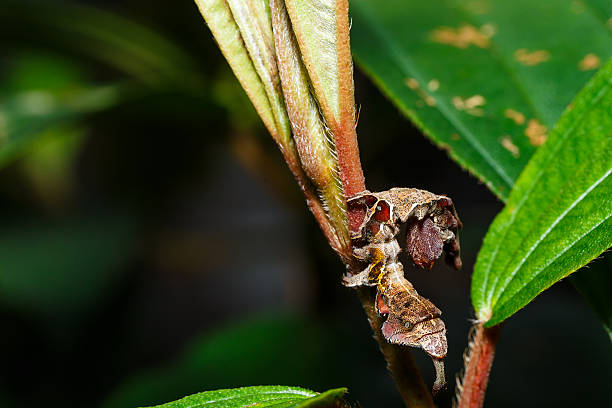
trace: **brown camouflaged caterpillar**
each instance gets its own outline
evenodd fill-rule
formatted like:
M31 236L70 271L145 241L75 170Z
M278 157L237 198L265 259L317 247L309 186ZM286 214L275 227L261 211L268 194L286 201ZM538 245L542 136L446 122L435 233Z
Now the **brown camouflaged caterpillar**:
M351 229L358 232L351 234L354 256L366 266L362 271L350 271L344 278L345 286L377 286L376 308L379 314L388 316L381 329L385 338L391 343L421 348L432 357L437 373L434 391L441 389L445 384L442 359L447 355L446 329L439 309L427 299L419 295L412 285L404 276L403 266L398 258L401 249L397 239L402 226L406 225L406 251L417 266L430 269L442 253L446 252L446 261L458 270L461 266L457 233L461 225L450 198L411 188L394 188L387 191L373 193L365 191L347 200L350 211L360 214L361 223Z

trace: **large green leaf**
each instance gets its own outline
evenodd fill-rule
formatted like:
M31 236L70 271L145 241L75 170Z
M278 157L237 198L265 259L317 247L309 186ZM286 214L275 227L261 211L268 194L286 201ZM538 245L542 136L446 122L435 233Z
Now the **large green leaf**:
M568 0L553 0L544 2L485 0L466 2L447 0L432 2L407 2L392 0L382 3L371 0L353 0L353 49L357 61L387 96L435 142L449 151L450 156L477 176L500 198L505 202L516 179L547 132L542 127L551 128L575 94L591 76L598 64L612 54L612 42L608 25L612 14L612 3L605 0L572 1ZM610 321L612 306L610 296L604 296L590 284L580 285L581 292L594 307L604 322ZM606 281L608 271L597 270L588 274L602 275L588 280Z
M250 406L284 408L315 408L336 407L340 406L342 397L346 392L345 388L330 390L321 394L302 388L283 386L252 386L241 388L209 391L189 396L177 401L156 406L162 408L197 408L212 407L235 408Z
M472 283L472 299L478 318L489 326L500 322L524 306L542 291L586 264L612 245L612 149L612 58L579 94L552 132L548 141L534 156L517 181L505 208L496 218L489 229L476 262Z
M353 17L352 46L358 63L403 112L440 146L447 149L452 157L482 180L499 198L506 199L514 182L538 145L542 144L564 109L592 75L599 64L612 56L612 38L606 24L612 10L601 1L601 8L589 7L589 1L554 0L542 1L518 0L489 0L465 1L458 0L420 1L389 0L382 2L371 0L353 0L351 4Z

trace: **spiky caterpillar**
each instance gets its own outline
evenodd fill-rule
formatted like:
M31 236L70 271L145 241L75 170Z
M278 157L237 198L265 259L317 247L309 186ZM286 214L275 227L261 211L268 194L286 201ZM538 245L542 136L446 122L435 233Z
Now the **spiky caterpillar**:
M361 224L353 226L351 235L354 257L367 266L361 271L349 271L344 279L345 286L377 286L376 308L379 314L388 316L380 329L388 342L421 348L431 356L436 367L437 377L433 390L440 390L444 385L443 359L447 352L446 328L441 318L441 311L429 300L419 295L412 285L405 277L402 263L397 259L401 249L397 239L403 225L406 225L406 250L417 266L430 269L435 261L445 251L447 262L459 270L461 265L457 232L461 225L450 198L433 194L423 190L404 188L396 188L378 193L363 192L348 200L348 209L360 215Z

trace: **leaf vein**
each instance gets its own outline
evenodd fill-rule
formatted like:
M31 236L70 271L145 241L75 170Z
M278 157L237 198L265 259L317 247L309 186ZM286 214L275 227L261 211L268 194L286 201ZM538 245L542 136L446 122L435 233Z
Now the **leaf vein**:
M567 209L563 211L529 249L519 263L503 283L503 287L507 287L510 283L515 278L518 271L525 262L540 244L556 226L561 220L583 200L586 196L612 173L612 168L611 168L578 197Z

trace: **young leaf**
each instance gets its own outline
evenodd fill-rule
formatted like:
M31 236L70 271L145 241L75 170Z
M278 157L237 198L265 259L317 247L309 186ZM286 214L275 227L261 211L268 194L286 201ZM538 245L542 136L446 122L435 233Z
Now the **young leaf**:
M240 30L233 18L231 9L225 0L194 0L217 42L221 51L227 60L238 80L246 92L266 127L275 140L280 141L279 130L276 123L273 109L266 93L265 87L251 59Z
M542 144L564 109L601 64L612 55L612 40L606 22L610 15L600 15L587 6L576 8L577 2L566 0L535 1L519 0L463 1L459 0L419 1L388 0L384 2L369 0L355 0L351 3L353 14L353 49L357 61L390 99L438 145L449 150L451 157L475 174L501 199L506 199L516 179L537 147Z
M338 157L338 165L344 190L347 198L366 189L361 168L355 128L355 117L353 71L349 40L348 0L284 0L309 78L324 119L332 134Z
M317 101L311 93L308 75L302 62L299 50L283 0L271 0L270 5L278 65L287 111L290 119L295 143L304 171L317 188L327 213L343 248L350 248L350 242L346 217L346 207L343 199L344 195L338 176L337 159L335 152L335 146L321 117Z
M209 391L191 395L177 401L155 406L159 408L201 408L210 407L239 408L248 406L285 408L325 408L340 407L343 395L348 391L344 388L330 390L321 394L302 388L282 386L254 386L241 388Z
M561 118L546 144L538 150L517 181L504 210L496 217L487 234L476 262L472 283L472 299L478 318L489 326L499 323L527 304L539 293L586 264L612 245L612 149L612 58L584 88Z
M215 39L237 78L245 90L270 133L279 146L284 158L305 196L307 203L331 246L345 259L351 251L344 239L339 237L333 223L346 223L346 215L331 222L327 209L317 195L301 164L291 132L280 84L268 1L258 0L239 1L235 0L195 0Z
M275 53L275 48L269 11L266 3L262 0L227 0L233 17L240 30L241 35L254 67L263 85L271 107L275 122L277 133L272 135L284 150L294 150L289 121L285 107L280 85ZM225 41L225 38L219 38L216 35L217 41ZM227 53L225 57L229 59Z

